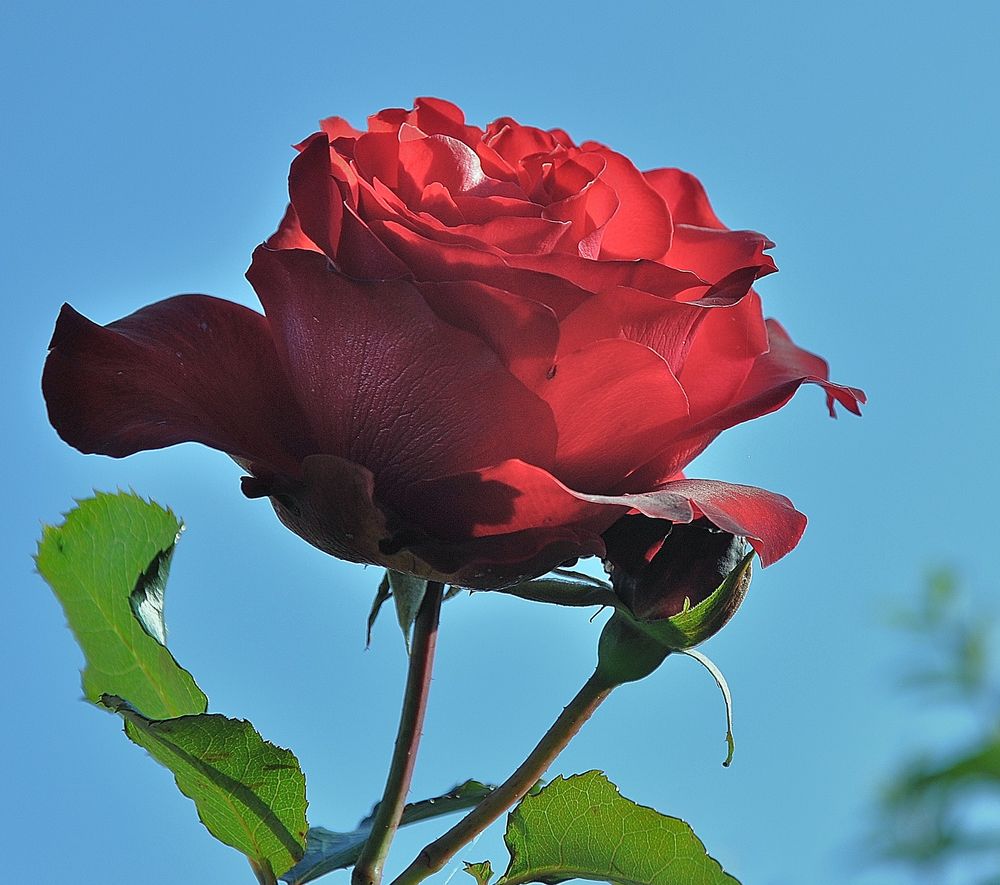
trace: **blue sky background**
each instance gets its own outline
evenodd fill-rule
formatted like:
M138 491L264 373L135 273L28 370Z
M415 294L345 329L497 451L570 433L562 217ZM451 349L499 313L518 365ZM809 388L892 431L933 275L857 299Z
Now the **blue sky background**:
M5 442L0 668L3 702L5 880L98 884L109 881L246 883L253 880L241 857L211 840L167 774L118 734L118 723L79 700L80 654L30 559L39 530L93 488L131 487L176 509L189 527L174 559L167 609L173 654L194 673L217 711L249 718L267 738L295 750L308 776L312 823L350 829L382 790L406 661L392 617L379 624L371 650L364 651L364 620L379 574L325 557L280 527L265 502L243 500L234 463L193 444L119 461L81 455L62 444L47 423L38 383L50 330L63 300L103 323L172 293L202 291L255 305L243 275L253 247L275 227L285 203L290 146L332 113L361 124L367 114L426 93L455 100L477 124L501 115L605 141L645 168L677 164L699 175L728 225L762 230L774 240L781 273L762 282L765 305L801 343L830 359L836 380L866 388L872 401L864 418L827 419L819 390L806 389L782 412L729 433L702 457L691 474L759 485L788 494L811 519L795 554L756 576L748 601L732 624L704 648L726 672L736 699L737 755L724 771L723 713L716 688L692 660L672 658L653 678L618 691L551 771L570 773L601 767L629 797L689 820L715 856L747 885L903 883L905 876L860 866L858 846L878 784L907 750L951 739L958 724L897 695L894 678L907 650L884 623L892 602L917 593L928 567L951 562L985 600L996 586L998 250L996 3L537 3L468 4L207 2L12 4L0 14L2 137ZM431 795L467 777L502 780L588 675L600 626L588 615L483 594L448 603L415 795ZM400 837L393 858L397 870L442 827L429 823ZM499 829L461 855L503 867Z

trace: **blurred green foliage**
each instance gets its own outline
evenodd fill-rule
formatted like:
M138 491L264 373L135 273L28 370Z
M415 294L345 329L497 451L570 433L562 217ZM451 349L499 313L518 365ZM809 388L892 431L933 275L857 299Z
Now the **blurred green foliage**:
M953 716L961 735L949 750L939 750L937 736L926 737L927 747L904 762L892 776L880 800L871 844L878 861L908 868L917 881L1000 885L1000 670L997 657L998 626L991 611L983 611L982 601L963 591L954 573L943 569L930 576L922 596L914 607L894 613L892 623L918 651L916 663L905 668L900 685L940 720Z

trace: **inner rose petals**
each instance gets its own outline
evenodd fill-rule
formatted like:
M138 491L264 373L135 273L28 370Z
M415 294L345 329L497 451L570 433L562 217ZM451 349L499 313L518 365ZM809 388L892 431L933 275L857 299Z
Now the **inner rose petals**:
M415 99L414 108L410 115L410 123L426 133L436 135L442 135L457 139L472 147L481 141L483 133L480 128L466 124L463 111L451 102L431 97L423 97Z
M398 158L400 167L398 187L403 198L412 205L417 194L431 182L442 183L451 193L481 196L505 196L517 198L523 193L518 186L508 182L490 178L483 170L479 156L464 143L453 138L439 135L428 136L405 123L399 130Z
M259 247L247 275L262 302L298 400L310 418L322 451L361 464L376 474L378 494L391 496L412 482L518 457L543 466L551 463L555 449L555 428L550 409L508 372L493 351L478 338L437 319L413 284L401 281L364 284L327 269L322 256L307 252L277 252Z

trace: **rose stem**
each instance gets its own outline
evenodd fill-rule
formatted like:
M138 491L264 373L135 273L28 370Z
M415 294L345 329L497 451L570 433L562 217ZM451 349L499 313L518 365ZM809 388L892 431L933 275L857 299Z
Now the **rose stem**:
M467 843L484 830L519 800L533 787L555 759L615 687L595 672L588 680L516 771L500 786L486 797L465 817L438 839L425 846L405 871L393 881L390 885L415 885L442 868Z
M379 885L382 879L384 863L402 815L410 785L423 725L430 685L444 585L438 582L429 582L413 626L408 672L397 737L384 792L373 821L372 830L352 873L352 885Z

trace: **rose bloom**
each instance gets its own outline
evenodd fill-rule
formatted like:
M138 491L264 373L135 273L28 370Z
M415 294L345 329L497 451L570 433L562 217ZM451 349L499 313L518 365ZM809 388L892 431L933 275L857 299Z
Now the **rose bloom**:
M766 565L795 547L806 521L784 497L755 488L683 476L683 470L722 430L780 408L806 381L824 387L831 415L836 401L858 414L863 392L831 383L824 360L797 347L777 322L764 319L754 281L776 270L761 233L729 230L716 216L698 180L675 168L641 172L624 156L594 141L577 145L563 130L540 130L502 117L483 129L466 124L459 107L426 97L409 110L382 110L360 131L335 116L299 146L289 176L290 204L277 232L255 251L248 274L265 314L205 295L174 296L101 328L66 305L58 319L42 381L51 421L63 439L82 451L118 457L193 440L227 453L246 470L242 488L249 497L268 496L283 524L333 556L465 586L495 588L547 572L568 560L595 554L632 571L655 556L674 523L696 523L749 539Z

